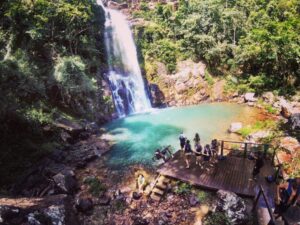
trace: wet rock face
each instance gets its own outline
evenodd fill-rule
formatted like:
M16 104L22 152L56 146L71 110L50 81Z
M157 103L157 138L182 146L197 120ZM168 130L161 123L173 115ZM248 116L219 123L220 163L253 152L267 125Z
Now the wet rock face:
M229 191L219 190L217 193L218 198L219 198L217 203L216 206L216 210L222 212L224 212L229 219L232 224L237 225L241 225L246 224L247 218L246 209L246 205L244 201L234 193Z
M292 130L300 130L300 113L294 113L296 114L292 114L289 118L289 124Z
M154 84L150 84L149 86L152 99L152 103L154 107L159 107L164 105L164 102L165 98L163 92L159 89L158 85Z

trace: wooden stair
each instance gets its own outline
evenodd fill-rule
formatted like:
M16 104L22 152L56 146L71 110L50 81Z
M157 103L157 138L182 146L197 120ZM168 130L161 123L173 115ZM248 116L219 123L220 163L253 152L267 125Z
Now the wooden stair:
M167 189L168 185L169 184L171 180L168 178L162 175L159 175L155 182L153 187L150 193L150 198L155 201L160 201L164 194Z

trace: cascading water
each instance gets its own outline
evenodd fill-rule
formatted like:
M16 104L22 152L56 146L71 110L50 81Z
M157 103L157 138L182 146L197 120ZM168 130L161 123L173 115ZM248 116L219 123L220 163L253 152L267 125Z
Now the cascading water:
M121 12L111 9L107 9L103 6L102 1L98 0L98 4L101 5L105 12L106 17L105 28L105 44L107 53L109 70L108 74L108 78L114 101L117 112L120 117L133 113L143 112L148 110L152 107L146 92L137 57L137 52L131 31L128 23L125 17Z

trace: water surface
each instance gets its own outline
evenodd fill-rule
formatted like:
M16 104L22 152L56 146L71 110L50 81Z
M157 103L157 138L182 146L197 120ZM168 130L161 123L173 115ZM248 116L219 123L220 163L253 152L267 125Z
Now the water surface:
M233 104L216 103L214 104L205 104L194 106L160 109L148 113L129 116L124 118L113 121L105 126L113 143L112 149L108 154L108 165L113 168L120 168L128 165L137 163L148 164L153 164L152 158L155 150L160 147L170 145L175 149L179 149L179 144L178 137L181 131L184 131L185 135L192 141L196 131L200 134L202 144L210 143L213 138L218 138L235 139L227 131L231 123L239 121L250 124L257 119L258 111L256 109L241 105Z

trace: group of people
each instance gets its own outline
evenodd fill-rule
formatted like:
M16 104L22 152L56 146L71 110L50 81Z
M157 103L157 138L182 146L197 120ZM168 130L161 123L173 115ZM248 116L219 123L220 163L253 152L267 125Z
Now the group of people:
M203 147L200 142L201 141L200 137L198 133L196 133L194 139L193 138L194 144L194 148L192 148L190 141L186 137L183 132L179 135L179 140L181 149L184 153L186 165L186 169L190 167L191 155L195 155L196 157L196 165L199 165L202 169L204 161L205 162L209 162L213 157L213 159L217 156L218 152L218 147L219 147L218 143L216 139L212 140L211 144L207 144Z

